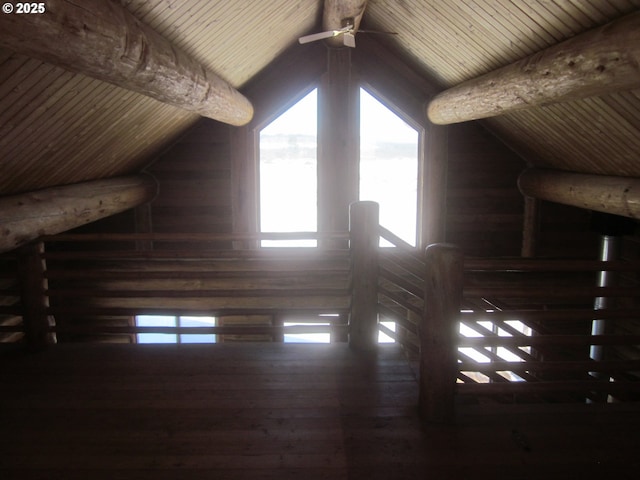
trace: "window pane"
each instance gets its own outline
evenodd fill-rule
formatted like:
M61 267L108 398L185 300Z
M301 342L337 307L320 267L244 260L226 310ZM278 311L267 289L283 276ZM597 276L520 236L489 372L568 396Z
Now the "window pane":
M284 343L330 343L330 333L286 333L284 336ZM284 322L284 327L291 326L329 326L329 323L303 322L299 323L293 322Z
M176 316L154 315L140 315L136 317L136 325L142 327L195 327L216 326L216 318L205 316ZM151 333L141 333L137 335L137 343L179 343L216 343L216 334L179 334Z
M181 316L179 319L180 326L185 327L208 327L216 325L216 317L185 316ZM180 343L216 343L216 334L180 334Z
M136 317L136 325L142 327L176 327L176 316L150 315L140 315ZM173 334L153 333L139 333L137 336L137 343L177 343L177 335Z
M317 92L315 89L266 127L260 133L260 228L262 232L317 232ZM261 246L316 246L316 240L300 240L298 241L263 241Z
M395 343L395 340L391 337L382 331L378 331L378 343ZM396 324L395 322L385 321L379 322L390 330L394 332L396 332Z
M418 159L418 132L362 88L360 94L360 200L370 200L378 202L380 206L380 223L411 245L416 245L417 215Z

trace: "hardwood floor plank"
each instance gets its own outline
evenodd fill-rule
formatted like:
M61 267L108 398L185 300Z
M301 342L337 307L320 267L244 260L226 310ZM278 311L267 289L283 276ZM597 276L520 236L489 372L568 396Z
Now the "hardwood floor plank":
M58 345L43 353L27 355L14 349L0 349L0 474L2 480L59 479L160 480L218 478L227 480L252 479L303 479L394 480L432 478L443 479L552 479L581 478L635 478L640 468L640 410L636 404L607 405L504 405L478 404L460 405L455 424L422 426L417 414L417 383L412 369L396 347L382 348L373 355L358 355L343 344L321 345L259 344L194 346Z

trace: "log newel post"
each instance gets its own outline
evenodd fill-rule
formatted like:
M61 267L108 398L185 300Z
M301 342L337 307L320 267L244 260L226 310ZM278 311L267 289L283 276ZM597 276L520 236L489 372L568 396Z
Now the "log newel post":
M375 349L377 345L378 323L377 301L379 232L379 206L376 202L368 201L360 201L350 204L350 236L352 288L349 343L353 349L368 351Z
M20 295L23 312L22 314L27 348L32 351L44 350L48 345L56 343L56 335L50 331L50 327L54 325L53 317L48 315L49 302L46 293L48 287L45 275L46 267L42 256L44 252L44 245L42 242L26 245L17 250L19 262L18 271Z
M457 373L457 357L458 319L462 297L463 277L463 255L461 250L451 244L431 244L426 250L425 295L425 306L423 319L419 329L420 349L420 378L419 409L424 423L451 423L454 419L454 398Z

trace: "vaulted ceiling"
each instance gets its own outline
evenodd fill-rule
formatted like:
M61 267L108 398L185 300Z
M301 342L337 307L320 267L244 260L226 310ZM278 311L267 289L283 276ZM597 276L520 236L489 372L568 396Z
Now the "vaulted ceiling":
M0 195L135 172L198 120L198 115L130 91L0 47ZM496 69L640 9L640 0L369 0L361 28L399 32L398 35L380 35L375 38L416 67L419 72L444 89ZM144 23L239 90L287 49L306 47L297 44L298 37L321 30L323 0L121 0L122 5ZM640 90L631 90L520 111L484 120L485 125L532 164L582 172L640 176Z

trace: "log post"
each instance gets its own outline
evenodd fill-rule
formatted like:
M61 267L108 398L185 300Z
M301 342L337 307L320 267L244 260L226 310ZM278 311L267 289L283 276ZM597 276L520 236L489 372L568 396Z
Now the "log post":
M157 192L157 182L149 175L135 175L131 176L92 181L76 184L49 188L37 191L4 197L0 197L0 252L8 251L30 242L43 235L57 234L128 209L152 200Z
M426 149L426 156L429 160L424 163L424 171L421 181L426 188L422 188L421 206L422 212L421 236L420 243L423 247L435 243L442 242L445 235L445 226L447 190L448 154L448 134L450 127L432 124L427 128L426 139L422 136L422 141L427 143L422 147Z
M450 244L434 244L426 247L425 302L424 317L419 329L420 349L419 367L420 371L419 400L419 408L424 423L451 423L454 418L454 398L457 374L457 355L458 321L462 296L463 278L463 255L460 249Z
M26 341L28 350L37 351L45 349L48 345L56 343L56 335L49 331L51 326L55 324L53 317L48 315L49 300L46 294L47 286L47 280L45 276L46 266L43 258L44 248L43 241L18 248L18 272L20 296L23 311L22 315Z
M348 331L342 326L348 325L349 319L348 314L340 313L332 325L331 343L344 343L349 341Z
M356 350L369 351L375 349L377 345L378 327L377 295L378 289L378 260L379 238L378 232L379 218L379 206L376 202L368 201L361 201L350 204L350 234L352 289L349 345Z
M143 24L117 1L82 2L63 0L48 0L45 4L46 12L39 14L0 14L0 46L72 71L86 75L153 98L162 102L223 122L238 126L248 123L253 115L253 105L227 82L179 49L150 27Z
M620 90L630 90L640 86L640 12L635 12L606 25L589 31L546 49L529 57L456 86L437 95L428 105L427 112L429 118L433 123L446 124L468 121L507 113L512 111L564 101L570 101Z
M351 49L328 49L327 54L327 72L322 78L322 82L318 92L318 177L318 228L320 232L336 232L345 231L349 225L348 210L352 203L358 200L359 122L359 85L354 81L351 60ZM325 240L319 244L324 248L342 248L347 247L341 241Z
M524 171L518 179L518 186L521 192L526 196L577 207L636 219L640 219L640 179L632 177L620 177L566 172L548 169L531 168Z
M522 237L521 257L532 258L536 256L537 247L540 227L540 200L525 195L524 200L523 230Z

